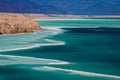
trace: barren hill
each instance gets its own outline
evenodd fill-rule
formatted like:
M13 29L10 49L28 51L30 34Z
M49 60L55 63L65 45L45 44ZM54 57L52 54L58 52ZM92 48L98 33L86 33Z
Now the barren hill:
M35 30L42 30L42 28L40 28L40 26L32 19L30 19L26 17L21 14L6 13L0 13L0 34L9 34L24 33L30 33L34 31Z

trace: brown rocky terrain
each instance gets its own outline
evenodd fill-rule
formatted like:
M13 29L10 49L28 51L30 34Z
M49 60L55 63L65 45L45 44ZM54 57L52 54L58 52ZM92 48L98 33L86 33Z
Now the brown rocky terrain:
M21 14L6 13L0 13L0 34L10 34L25 33L31 33L35 30L42 30L42 28L32 19L26 17Z

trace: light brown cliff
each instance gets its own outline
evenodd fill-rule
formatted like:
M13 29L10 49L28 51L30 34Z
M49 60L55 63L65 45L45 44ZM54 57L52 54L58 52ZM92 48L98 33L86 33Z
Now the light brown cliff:
M26 17L21 14L6 13L0 13L0 34L10 34L25 33L31 33L35 30L44 30L32 19L30 19Z

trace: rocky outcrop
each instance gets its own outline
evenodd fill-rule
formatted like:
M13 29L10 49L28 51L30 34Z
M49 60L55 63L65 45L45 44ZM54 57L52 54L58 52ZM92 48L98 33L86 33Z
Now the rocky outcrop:
M31 33L35 30L42 30L42 28L32 19L30 19L26 17L21 14L6 13L0 13L0 34L10 34L25 33Z

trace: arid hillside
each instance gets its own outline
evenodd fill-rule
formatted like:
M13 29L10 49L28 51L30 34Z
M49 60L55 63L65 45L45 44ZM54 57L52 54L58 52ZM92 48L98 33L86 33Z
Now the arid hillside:
M32 19L30 19L26 17L21 14L6 13L0 13L0 34L9 34L24 33L30 33L34 31L35 30L42 30L42 28L40 28L40 26Z

